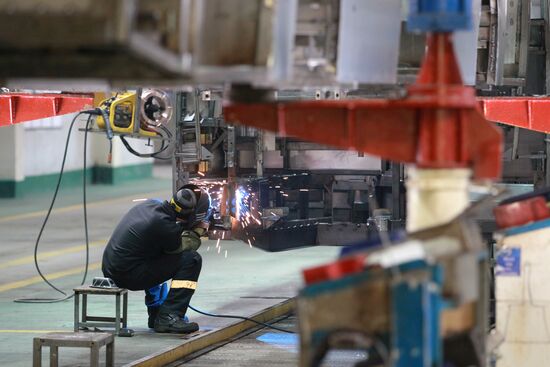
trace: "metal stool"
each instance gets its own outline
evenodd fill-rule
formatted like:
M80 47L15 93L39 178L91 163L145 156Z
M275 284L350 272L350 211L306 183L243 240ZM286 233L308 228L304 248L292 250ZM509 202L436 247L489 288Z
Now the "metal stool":
M91 353L90 362L90 367L99 367L99 349L106 344L106 367L114 367L114 336L110 333L77 333L65 332L63 333L52 333L33 338L33 367L41 367L42 363L42 347L46 346L50 348L50 367L57 367L59 358L58 347L79 347L90 348Z
M128 290L123 288L95 288L88 286L74 288L75 297L74 295L74 331L77 332L82 328L89 327L111 327L115 329L116 335L119 335L121 330L121 323L123 331L127 329L127 317L128 295ZM87 299L88 295L114 295L116 298L116 302L115 317L94 316L88 315L87 304ZM82 316L80 319L80 295L82 295ZM122 297L122 316L121 313L121 295Z

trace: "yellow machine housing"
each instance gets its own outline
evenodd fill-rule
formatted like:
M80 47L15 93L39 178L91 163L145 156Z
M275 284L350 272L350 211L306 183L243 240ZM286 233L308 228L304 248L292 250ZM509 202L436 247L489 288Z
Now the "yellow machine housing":
M134 92L125 92L104 100L99 105L100 108L106 110L109 117L111 129L114 133L125 134L134 134L134 124L140 121L137 109L137 94ZM157 135L155 132L143 129L140 125L139 131L139 135L149 137L153 137ZM99 128L105 129L105 122L103 116L98 116L96 122Z

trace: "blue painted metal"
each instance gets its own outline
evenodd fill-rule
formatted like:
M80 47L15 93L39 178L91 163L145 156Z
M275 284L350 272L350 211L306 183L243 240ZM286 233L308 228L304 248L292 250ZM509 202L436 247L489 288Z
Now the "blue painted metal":
M440 321L440 313L446 304L440 292L444 278L443 268L439 266L432 266L423 261L414 261L400 266L398 271L403 275L402 280L392 285L390 298L392 305L391 314L392 326L388 342L388 349L399 351L394 367L428 367L442 366L443 355L441 339L439 335ZM373 278L369 271L348 276L343 278L311 285L301 290L300 297L315 298L323 294L336 292L354 286ZM330 334L331 329L318 329L312 332L311 339L312 345L317 346ZM411 272L423 272L427 275L425 281L410 282L411 278L406 275ZM387 270L389 277L391 271Z
M399 351L393 366L398 367L416 367L441 366L441 344L439 339L440 295L437 287L433 287L431 282L438 281L441 275L437 268L427 269L427 280L419 282L412 282L405 278L392 286L392 316L391 349Z
M444 268L440 265L432 267L432 284L430 288L430 298L432 307L431 324L431 333L430 333L433 364L435 366L443 366L443 345L440 336L440 319L442 310L445 308L445 300L441 292L444 282Z
M433 32L452 32L458 30L466 30L472 28L472 0L410 0L410 7L407 25L408 31Z
M505 230L504 233L507 236L509 236L521 234L537 230L546 229L544 228L550 227L550 219L546 219L539 221L535 222L525 225L517 227L510 228Z

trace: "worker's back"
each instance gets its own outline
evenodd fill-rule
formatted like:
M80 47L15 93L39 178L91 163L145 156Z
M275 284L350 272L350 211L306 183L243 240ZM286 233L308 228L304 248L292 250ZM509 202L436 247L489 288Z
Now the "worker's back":
M124 272L139 264L160 256L165 252L173 250L180 246L180 236L185 227L184 223L176 221L176 213L168 203L155 200L149 200L133 207L122 219L115 229L105 249L103 256L103 271L112 274Z

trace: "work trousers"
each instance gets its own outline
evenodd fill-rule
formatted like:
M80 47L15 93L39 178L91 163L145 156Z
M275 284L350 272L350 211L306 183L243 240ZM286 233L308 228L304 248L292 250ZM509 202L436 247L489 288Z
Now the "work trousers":
M177 254L167 254L157 258L138 263L127 272L117 273L116 270L104 269L105 276L110 277L120 287L126 288L133 291L140 290L147 290L156 286L168 280L172 279L171 287L166 298L159 311L163 313L170 313L177 314L183 317L187 310L190 301L196 287L196 283L199 277L202 265L202 259L199 253L195 251L188 251Z

